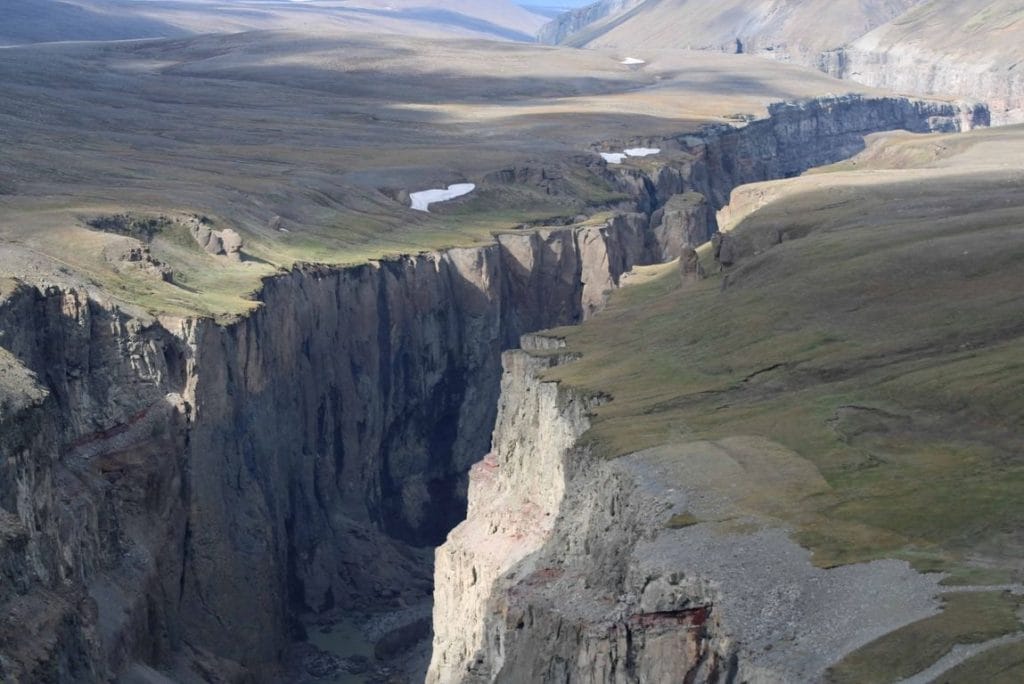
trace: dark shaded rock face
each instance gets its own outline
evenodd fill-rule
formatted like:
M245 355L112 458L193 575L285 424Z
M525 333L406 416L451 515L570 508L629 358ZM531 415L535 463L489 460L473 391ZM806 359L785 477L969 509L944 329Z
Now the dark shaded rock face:
M467 471L488 450L498 404L501 353L528 331L579 322L599 310L621 275L635 265L674 258L715 229L714 214L738 183L787 175L858 151L863 133L900 127L918 130L959 126L958 109L896 100L868 101L851 98L774 109L772 119L737 129L712 129L677 140L686 160L671 161L651 177L626 169L609 175L636 203L602 225L504 234L491 245L375 262L352 268L301 267L266 282L259 311L230 325L203 319L142 320L78 291L20 285L0 298L0 679L6 682L93 681L151 666L179 679L275 681L286 645L300 633L299 617L419 598L431 591L431 571L412 548L437 544L465 514ZM672 197L695 192L687 203Z
M168 670L237 672L235 661L263 679L274 680L279 655L298 630L294 616L420 598L431 590L430 570L409 547L435 545L465 514L465 472L488 448L496 408L501 351L527 330L577 322L597 307L622 273L647 256L643 243L647 218L639 214L598 227L507 236L487 248L457 249L345 269L305 267L266 282L259 311L232 325L205 320L138 321L79 292L20 287L0 304L5 349L24 365L23 392L4 398L0 495L4 614L0 627L2 673L13 681L99 680L140 660Z

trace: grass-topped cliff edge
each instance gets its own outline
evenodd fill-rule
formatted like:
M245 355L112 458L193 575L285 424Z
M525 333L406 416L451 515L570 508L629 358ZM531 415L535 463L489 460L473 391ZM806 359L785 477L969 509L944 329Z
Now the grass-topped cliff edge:
M769 103L852 91L869 92L802 69L743 56L665 51L639 69L622 64L619 53L476 41L446 41L351 34L266 32L101 44L53 44L6 49L0 52L0 80L7 96L0 104L0 245L0 270L27 281L83 287L155 313L232 316L250 311L263 278L297 263L350 264L390 255L475 244L519 225L586 214L625 198L590 168L601 163L596 151L638 145L747 115L764 115ZM92 220L127 214L145 220L174 219L150 238L151 256L175 274L171 280L150 277L154 270L125 268L118 257L133 244L133 237L91 229ZM243 261L225 262L202 252L181 225L192 215L206 216L213 230L233 229L244 238ZM410 210L408 193L463 182L475 182L478 191L425 213ZM504 182L504 171L527 179Z
M588 440L597 454L609 457L651 449L674 452L681 482L695 478L729 497L734 515L787 526L822 567L886 558L906 559L921 571L946 571L949 585L991 585L1024 581L1024 432L1024 300L1024 173L1016 162L1024 151L1024 128L1007 128L954 136L882 135L859 158L797 178L738 189L733 200L750 205L727 237L741 257L720 272L708 245L700 250L708 278L684 284L675 265L651 267L637 283L615 294L607 310L581 327L554 331L581 360L554 369L549 376L569 386L612 398L596 408ZM1016 616L1020 599L990 594L950 598L946 612L926 623L893 634L833 670L838 681L891 681L918 671L894 664L915 648L925 655L912 662L925 667L956 643L970 643L1024 630ZM1022 646L1010 644L995 653L1020 677ZM730 520L700 520L718 524L728 533Z

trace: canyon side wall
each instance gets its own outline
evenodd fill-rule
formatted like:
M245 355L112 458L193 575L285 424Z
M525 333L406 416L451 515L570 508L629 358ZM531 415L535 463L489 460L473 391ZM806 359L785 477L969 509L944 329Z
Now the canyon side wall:
M727 507L728 493L708 491L700 471L730 466L730 449L749 449L743 438L693 444L685 457L668 446L610 460L592 457L583 437L595 400L543 378L554 364L573 361L553 341L527 336L522 350L506 352L501 402L492 452L471 470L469 514L437 551L433 655L427 679L429 684L599 682L633 684L648 682L822 682L828 667L844 655L890 631L938 612L938 579L917 574L903 561L880 561L828 570L813 567L810 553L793 542L782 527ZM685 524L671 523L685 514Z
M489 246L418 255L347 268L303 266L266 282L259 311L229 326L205 319L140 320L80 291L17 285L0 302L0 330L4 330L3 475L0 496L4 534L0 673L12 682L102 680L139 660L171 672L211 673L230 681L252 673L274 682L281 652L300 630L296 617L419 599L431 593L431 568L412 548L437 544L464 515L466 471L488 447L496 409L501 351L526 330L580 322L599 308L622 274L648 255L646 214L620 214L605 225L505 235Z
M673 258L684 245L703 240L715 229L714 214L736 184L786 175L857 152L866 133L897 128L954 130L971 122L955 106L895 100L834 99L773 108L771 118L737 129L715 128L667 142L679 148L656 174L607 169L608 178L635 199L602 225L509 233L482 247L421 254L346 268L304 265L266 281L257 312L233 323L137 316L86 290L7 283L0 292L0 614L0 677L13 683L102 680L142 662L184 681L275 680L283 648L300 634L302 618L413 599L431 592L430 568L414 549L439 543L465 513L467 471L489 448L498 405L501 353L528 331L580 322L599 310L621 275L635 265Z
M1006 125L1024 122L1024 73L1017 73L1012 64L999 65L933 53L921 47L907 46L885 50L874 47L865 39L852 45L821 55L817 67L830 75L874 87L890 89L896 92L968 97L985 102L990 110L993 125Z
M627 578L630 557L637 545L652 536L666 510L665 503L642 499L633 481L615 468L592 458L578 440L589 427L588 412L593 402L542 378L545 370L566 360L547 349L539 357L523 351L506 352L500 409L491 453L471 470L469 514L437 551L433 655L427 682L625 682L710 681L729 666L729 646L715 638L712 600L681 584L678 577Z

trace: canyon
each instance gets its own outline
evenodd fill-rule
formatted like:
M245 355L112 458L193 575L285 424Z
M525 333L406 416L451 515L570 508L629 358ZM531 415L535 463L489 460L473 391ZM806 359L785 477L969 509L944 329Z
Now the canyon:
M729 590L670 573L670 549L643 554L641 566L630 560L638 545L660 543L652 531L669 495L622 463L593 462L575 443L587 428L590 402L538 377L559 359L558 345L527 333L591 320L631 268L672 260L710 238L734 188L746 183L789 177L861 152L865 135L885 130L959 131L989 124L986 107L856 94L771 105L766 116L736 126L719 123L641 141L667 153L642 165L587 166L626 198L569 224L498 232L487 245L430 250L347 266L302 263L263 279L254 311L230 319L140 312L92 290L48 282L0 281L0 362L3 373L0 498L3 567L0 675L7 681L97 681L125 675L139 681L278 681L284 653L309 624L350 611L400 607L429 597L433 587L429 550L455 531L438 554L432 681L559 681L576 676L611 681L657 681L671 671L700 679L755 677L757 667L719 635L717 606L729 600ZM857 628L786 663L787 674L818 672L847 649L932 610L929 587L915 585L898 615L857 614L851 597L867 586L911 579L897 562L881 561L835 585L821 576L822 604L806 610L826 620L825 606L848 606ZM515 599L495 612L487 601L497 586L516 580ZM544 552L578 559L578 576L559 575ZM801 547L778 537L793 559L790 568L804 567ZM513 350L521 341L550 355L543 362ZM679 529L687 544L712 546L699 530ZM548 608L572 605L572 616ZM674 647L681 631L687 648Z

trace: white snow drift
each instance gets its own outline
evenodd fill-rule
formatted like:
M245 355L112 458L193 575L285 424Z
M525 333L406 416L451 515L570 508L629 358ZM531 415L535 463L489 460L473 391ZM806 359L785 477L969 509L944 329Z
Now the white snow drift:
M660 148L651 148L642 147L638 148L632 148L624 150L626 155L632 157L643 157L655 155L660 153Z
M627 57L620 62L620 63L624 65L641 65L646 63L645 60L637 58L631 57Z
M428 212L428 208L430 204L447 201L466 195L475 190L476 187L474 183L452 184L446 189L433 189L412 193L410 195L412 210Z
M620 153L600 153L600 155L608 164L620 164L628 157L644 157L659 154L662 150L659 148L652 148L640 147L627 149Z

